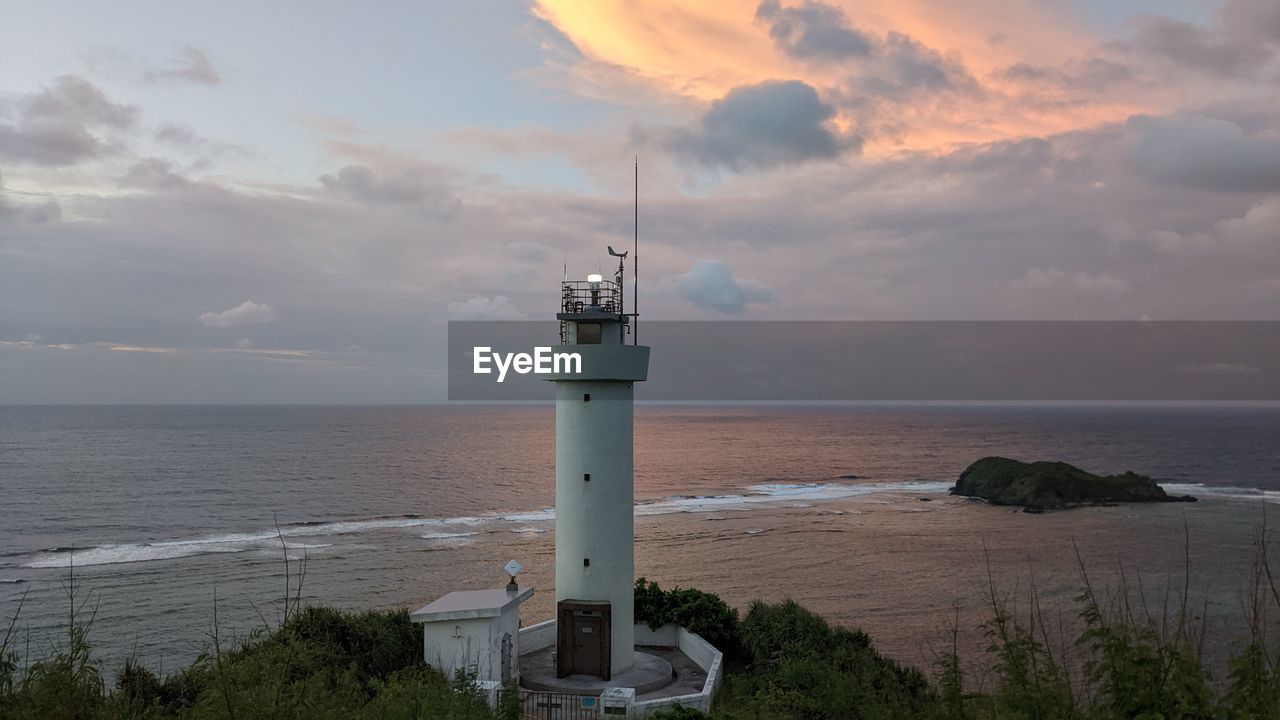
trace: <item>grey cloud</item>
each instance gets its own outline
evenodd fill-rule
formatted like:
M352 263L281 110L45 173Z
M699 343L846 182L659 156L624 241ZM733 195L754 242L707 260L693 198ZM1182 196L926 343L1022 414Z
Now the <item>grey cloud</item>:
M1194 24L1161 16L1152 15L1134 19L1137 29L1133 42L1134 46L1144 52L1167 59L1178 65L1221 75L1232 75L1254 67L1265 55L1255 46L1242 45L1217 35L1210 30Z
M188 126L179 124L166 122L159 125L154 132L153 136L156 141L181 146L188 146L198 144L201 140L194 130Z
M1260 369L1251 365L1239 363L1230 363L1218 361L1192 362L1177 366L1174 370L1185 373L1209 375L1256 375L1261 373Z
M206 156L238 155L244 157L254 155L249 149L241 145L222 142L202 136L188 125L170 122L161 122L152 133L152 137L155 141L169 146L182 153Z
M29 163L45 165L65 165L98 155L102 147L101 143L83 127L67 126L30 126L20 127L0 125L0 158L17 163Z
M215 311L207 311L200 314L199 319L201 323L209 327L218 328L226 328L274 322L280 319L279 313L269 304L246 300L239 305L221 312Z
M470 321L481 320L495 321L512 320L520 320L526 317L524 313L511 303L510 299L505 296L499 295L491 298L487 297L472 297L465 301L450 302L447 307L447 315L450 320Z
M183 191L79 194L66 198L66 218L53 224L4 221L5 260L0 263L0 325L9 339L37 333L67 344L110 340L133 347L194 348L228 344L248 333L259 346L337 351L354 342L388 363L356 372L311 363L277 375L249 353L76 353L2 356L7 397L68 401L415 401L441 398L443 318L450 302L502 306L542 319L554 311L562 251L579 270L605 261L604 243L625 244L630 232L630 194L518 189L492 184L446 222L411 205L357 203L309 185L249 192L193 181ZM732 311L741 299L751 317L777 319L1130 319L1149 312L1165 319L1257 318L1280 298L1280 254L1275 253L1278 204L1251 195L1204 191L1177 184L1154 184L1130 170L1123 127L974 147L938 156L909 154L740 178L693 195L662 187L642 198L641 304L648 319L687 317L691 293L710 312ZM222 313L246 298L271 302L289 321L214 331L196 320L204 312ZM504 254L519 241L546 245L552 256L518 283L504 275ZM1119 236L1143 237L1157 231L1209 237L1195 257L1166 254ZM1034 293L1013 284L1033 267L1062 290ZM690 271L702 257L730 260L730 268ZM726 273L741 294L707 291ZM679 292L674 277L693 274Z
M1034 291L1057 290L1067 290L1088 295L1103 297L1121 295L1129 292L1130 286L1125 280L1111 273L1103 272L1096 274L1080 271L1069 273L1054 267L1043 269L1036 267L1030 269L1025 275L1014 283L1016 287Z
M1272 0L1226 0L1219 12L1220 21L1225 31L1238 41L1258 45L1280 46L1280 4Z
M659 131L662 143L672 151L709 167L720 167L738 171L748 168L766 168L818 159L835 158L846 148L859 149L858 138L839 138L827 124L835 115L835 109L821 100L814 88L800 81L771 81L733 89L723 98L714 102L695 128L664 129Z
M895 99L901 99L919 92L974 91L980 86L957 57L946 56L901 33L891 31L882 38L854 27L840 7L815 0L806 0L793 7L783 7L778 0L766 0L757 7L756 20L766 26L776 46L789 56L802 60L847 63L851 74L849 84L857 92Z
M72 164L78 161L99 156L111 149L111 144L100 135L101 131L127 132L136 125L138 114L137 107L112 102L98 87L80 77L68 75L59 78L39 91L0 102L0 109L15 119L10 123L0 122L0 159L14 162L56 166Z
M1133 51L1165 63L1176 69L1195 71L1211 75L1227 77L1253 77L1275 57L1277 47L1280 43L1280 13L1273 0L1228 0L1215 16L1213 24L1207 27L1162 16L1146 15L1131 19L1136 31L1131 41L1118 43L1116 47Z
M52 222L61 219L61 207L59 203L53 200L48 200L26 203L16 203L7 199L4 189L3 173L0 173L0 222L7 221L22 221L34 223Z
M112 102L98 87L78 76L68 75L57 78L53 85L25 97L18 102L24 120L31 122L53 122L58 123L73 122L110 127L117 129L129 129L136 123L139 111L136 107Z
M165 67L146 71L143 79L149 82L186 83L209 85L219 85L222 81L221 76L208 56L202 50L188 46L181 49L171 64Z
M1064 68L1023 62L1014 64L996 72L995 76L1004 80L1023 84L1037 90L1047 85L1063 89L1089 91L1106 91L1138 80L1134 68L1127 64L1097 56L1084 58L1066 64Z
M1150 180L1215 191L1242 192L1258 192L1280 190L1280 142L1270 139L1246 135L1241 127L1233 122L1200 115L1181 114L1161 117L1138 116L1130 119L1125 128L1129 149L1129 159L1135 171Z
M901 33L889 32L879 53L882 65L881 71L865 73L854 85L879 96L901 99L920 92L935 93L947 91L962 92L974 92L980 89L978 83L958 59L948 57Z
M506 251L509 256L527 262L538 262L547 259L551 253L550 248L537 243L525 241L518 241L507 245Z
M838 7L813 0L805 0L796 7L784 7L776 0L766 0L757 7L756 20L767 25L771 38L786 54L799 59L818 59L837 60L869 56L875 47L877 39L851 27L843 11Z
M1134 69L1127 64L1100 57L1088 57L1074 64L1072 72L1077 82L1087 88L1102 90L1133 82L1137 80Z
M417 205L433 210L444 216L450 215L456 208L456 200L443 179L425 168L416 168L386 175L380 175L366 165L353 164L342 167L336 174L327 174L320 177L321 184L329 191L363 203L378 205Z
M775 298L774 292L768 287L756 280L735 278L726 262L718 260L703 259L696 261L690 270L669 280L677 293L695 306L727 314L741 314L749 304L770 304Z
M146 158L131 165L119 181L122 186L155 190L165 190L188 185L187 179L173 171L172 163L166 160L155 158Z

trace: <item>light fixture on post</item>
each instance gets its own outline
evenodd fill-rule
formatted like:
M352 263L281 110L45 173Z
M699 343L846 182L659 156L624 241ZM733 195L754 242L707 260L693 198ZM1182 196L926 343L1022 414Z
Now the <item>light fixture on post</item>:
M591 304L592 307L599 307L600 303L600 289L603 278L602 274L588 274L587 279L590 288Z

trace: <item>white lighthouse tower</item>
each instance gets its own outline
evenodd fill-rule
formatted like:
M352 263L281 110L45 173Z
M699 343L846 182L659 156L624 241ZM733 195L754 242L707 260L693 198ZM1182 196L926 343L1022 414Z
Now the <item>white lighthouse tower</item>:
M612 281L594 273L584 281L564 281L561 292L559 352L576 352L582 357L581 372L555 375L550 378L556 384L556 445L555 596L557 608L556 676L587 675L607 680L630 670L635 662L633 615L634 570L633 469L633 407L634 383L646 380L650 348L635 344L631 317L624 309L624 254L609 250L620 262Z

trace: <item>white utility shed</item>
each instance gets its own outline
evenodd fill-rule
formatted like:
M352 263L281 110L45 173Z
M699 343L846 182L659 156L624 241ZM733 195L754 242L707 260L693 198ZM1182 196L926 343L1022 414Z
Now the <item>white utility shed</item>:
M494 589L451 592L411 614L411 620L424 626L424 659L430 665L439 669L451 678L459 670L475 675L477 681L494 681L504 684L518 681L519 633L518 606L534 593L533 587L521 590Z

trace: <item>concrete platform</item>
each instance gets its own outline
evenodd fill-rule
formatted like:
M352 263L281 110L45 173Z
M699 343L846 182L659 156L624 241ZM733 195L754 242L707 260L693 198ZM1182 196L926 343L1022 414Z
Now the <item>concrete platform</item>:
M625 672L613 675L609 682L595 676L573 675L563 678L556 677L552 646L527 654L522 654L519 659L521 687L532 690L583 695L598 696L605 688L634 688L637 696L653 694L674 683L679 677L671 662L665 658L647 651L658 648L636 648L633 666Z

